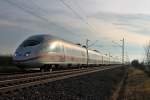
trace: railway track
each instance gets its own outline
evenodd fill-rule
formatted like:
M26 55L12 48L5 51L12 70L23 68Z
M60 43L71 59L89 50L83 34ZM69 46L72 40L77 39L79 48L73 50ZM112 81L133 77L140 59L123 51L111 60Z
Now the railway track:
M119 66L110 67L112 66L105 68L102 69L98 67L92 68L76 69L60 71L52 72L38 73L18 75L13 75L8 77L10 78L0 81L0 95L3 95L13 93L13 92L18 90L20 89L27 88L33 86L41 85L42 84L46 84L50 82L59 80L73 77L85 74L96 72L108 69L116 68L117 67L121 67Z
M24 78L27 77L25 78L30 77L39 76L43 75L47 75L56 73L60 73L69 71L71 70L60 70L60 71L46 72L38 72L30 73L26 73L12 74L7 74L9 75L5 74L7 75L3 75L0 77L0 81L14 79ZM72 71L76 70L80 70L78 69L72 69Z

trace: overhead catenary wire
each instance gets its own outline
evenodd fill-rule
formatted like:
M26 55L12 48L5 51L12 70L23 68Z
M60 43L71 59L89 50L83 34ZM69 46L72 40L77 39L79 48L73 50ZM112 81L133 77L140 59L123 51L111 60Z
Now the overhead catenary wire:
M84 19L86 18L84 18L75 10L67 3L63 0L59 0L61 3L62 1L62 4L66 6L66 7L72 11L72 13L73 13L82 21L89 26L90 30L93 32L93 31L96 32L95 28L93 28L93 27L89 22ZM92 29L93 30L91 30L91 29Z
M65 30L71 32L69 33L76 34L62 26L50 21L48 21L50 20L45 17L40 15L35 12L30 10L31 9L33 8L29 6L27 7L26 8L24 4L19 4L11 0L3 0L8 3L9 3L9 4L14 6L27 13L37 18L38 18L43 21L46 22L46 23L51 25L52 24ZM40 7L39 8L40 10Z
M69 31L71 33L76 34L69 29L66 29L66 28L53 22L52 22L44 16L40 15L37 13L31 10L32 9L34 8L30 6L27 6L26 8L25 4L20 4L22 3L19 4L14 1L10 0L3 0L14 6L24 11L25 12L38 18L49 24L54 24L52 25L58 26L63 29ZM81 18L80 14L77 14L79 13L75 11L72 7L62 0L58 0L60 1L68 8L77 16L79 17L79 19L86 23L90 28L90 30L92 30L91 27L92 28L88 21L86 21L82 16ZM46 13L48 12L44 9L43 9L37 5L32 1L29 2L33 2L31 3L35 5L33 6L35 6L39 9L37 10L41 10L41 11Z
M82 17L73 7L63 0L58 0L65 6L75 15L84 23L88 26L90 31L95 34L96 33L97 33L96 29L92 24L91 26L91 22L90 24L88 20L87 22L87 18ZM108 40L110 39L107 37L98 37L104 40ZM79 9L83 12L82 8L76 4L76 7L77 5ZM85 13L81 13L84 14L85 17L87 17ZM104 38L105 38L106 39L104 39Z
M79 8L82 13L85 17L85 19L87 19L87 15L83 9L79 6L77 2L76 3L77 8ZM94 32L97 32L95 27L92 25L91 24L88 20L88 25L92 28ZM74 0L74 2L75 2L75 1Z
M64 0L58 0L63 3L62 4L63 4L69 9L82 21L90 27L90 30L91 30L91 28L92 28L92 30L94 30L94 32L96 32L97 33L95 29L93 29L93 27L91 27L91 26L88 21L85 20L83 17L81 17L82 16L67 3ZM93 45L93 43L90 46L92 46ZM88 42L86 42L86 45ZM88 41L88 39L86 41ZM95 45L95 42L94 42ZM87 54L88 54L88 51ZM88 64L88 62L87 63ZM93 31L92 31L93 32ZM97 41L96 41L97 42Z
M39 18L40 19L47 22L48 20L45 18L39 15L34 12L31 11L27 9L22 5L20 5L11 0L3 0L6 2L20 9L29 14ZM29 5L28 8L30 8Z

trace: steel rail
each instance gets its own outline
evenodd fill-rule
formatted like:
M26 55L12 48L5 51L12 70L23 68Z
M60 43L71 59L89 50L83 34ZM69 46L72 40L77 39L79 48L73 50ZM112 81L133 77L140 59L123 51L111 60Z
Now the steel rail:
M120 67L122 66L109 66L111 67L100 69L102 68L96 67L98 68L91 68L76 70L77 71L73 70L75 71L71 70L70 72L68 71L69 72L60 73L56 73L49 75L45 75L32 77L24 78L9 80L2 82L1 80L0 87L1 85L0 90L0 95L5 94L9 94L9 92L10 92L24 88L25 88L41 84L43 84L55 81L64 79L73 77L77 76L91 73L95 72L102 71L115 68Z
M4 86L0 87L0 94L2 94L6 93L10 91L17 90L23 88L32 86L41 84L46 83L53 81L55 81L66 77L72 77L72 75L75 75L81 73L83 73L94 70L96 69L87 69L89 70L84 69L84 70L73 71L69 72L61 73L49 76L47 74L46 78L45 76L39 77L39 76L35 78L36 77L31 77L31 79L29 78L30 79L26 78L25 80L27 81L17 82L16 83L18 84L12 84L10 83ZM20 81L19 79L18 81ZM38 79L39 78L41 79Z
M16 79L28 77L35 76L46 75L50 74L59 73L70 71L71 70L60 70L60 71L46 72L40 72L34 73L36 72L32 73L28 73L24 74L25 73L21 74L9 75L5 76L5 75L0 77L0 81L8 80L12 79ZM80 70L78 69L70 69L73 70Z
M70 70L58 72L52 73L48 73L37 76L24 77L22 78L16 79L12 79L8 80L0 81L0 87L4 87L9 85L18 84L25 82L30 82L44 79L53 77L61 75L65 75L63 74L67 73L71 74L72 72L81 71L81 69L76 70L78 69L74 70ZM85 68L84 70L86 70Z

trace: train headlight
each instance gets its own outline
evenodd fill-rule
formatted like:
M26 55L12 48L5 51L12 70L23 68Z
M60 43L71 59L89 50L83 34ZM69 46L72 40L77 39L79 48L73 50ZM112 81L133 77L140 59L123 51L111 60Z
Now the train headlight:
M19 54L17 51L14 55L15 57L20 55Z
M26 52L25 55L26 57L30 56L30 52Z
M17 55L15 52L14 56L16 57Z

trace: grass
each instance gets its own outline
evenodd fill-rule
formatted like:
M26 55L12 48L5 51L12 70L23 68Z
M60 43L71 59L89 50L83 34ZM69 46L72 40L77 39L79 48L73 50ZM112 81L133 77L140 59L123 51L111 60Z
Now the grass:
M0 59L0 73L6 73L19 71L19 67L18 69L13 63L13 60L11 55L3 56L1 54Z
M150 79L148 75L142 70L134 68L129 68L128 73L128 77L126 81L125 88L123 95L121 96L122 98L118 100L121 100L125 98L128 100L150 100Z
M15 66L0 66L0 73L6 73L17 72L21 70Z
M6 56L0 56L0 66L10 66L14 65L13 62L12 56L8 55Z

